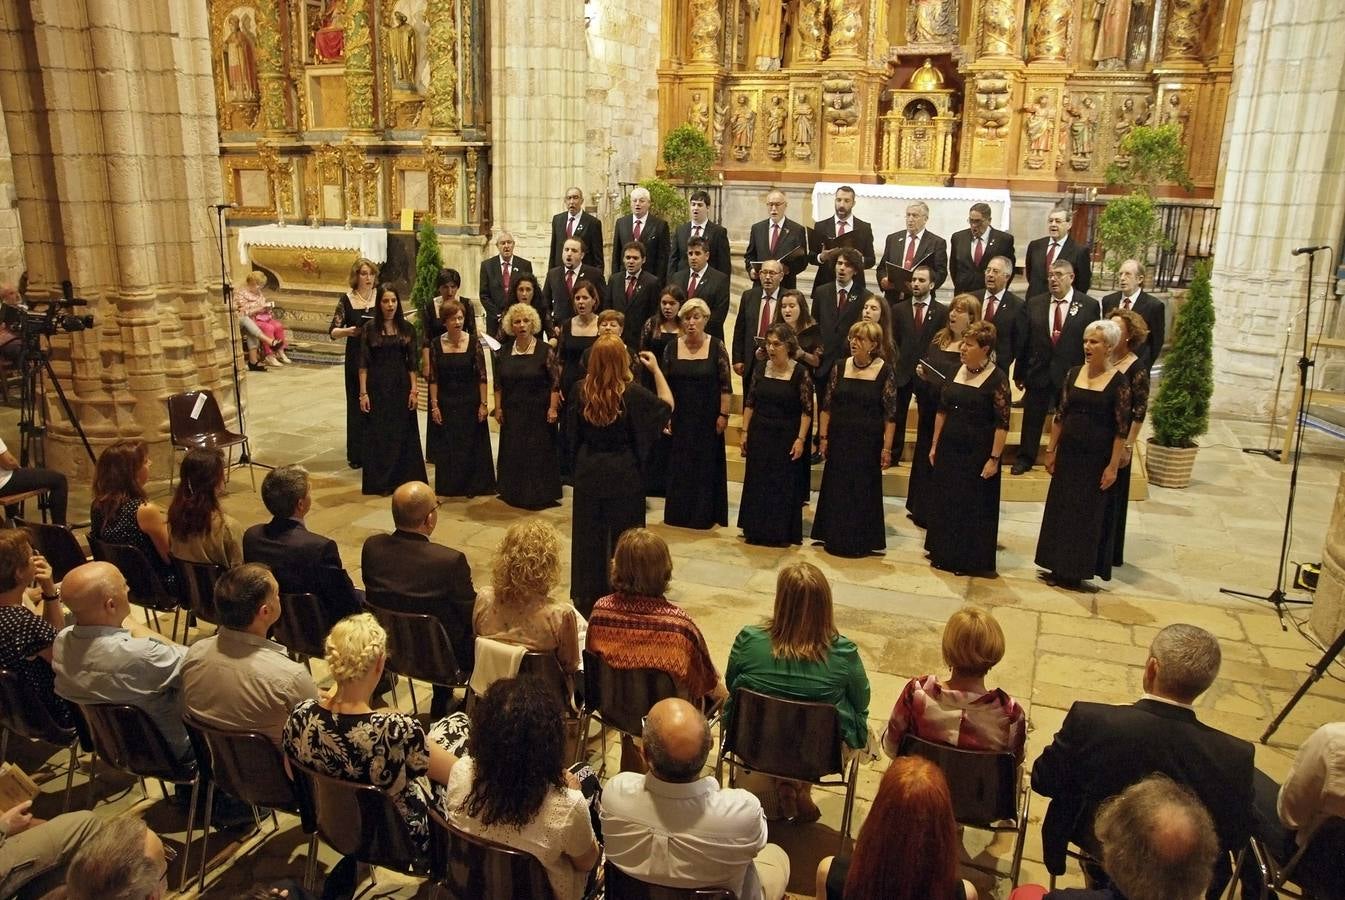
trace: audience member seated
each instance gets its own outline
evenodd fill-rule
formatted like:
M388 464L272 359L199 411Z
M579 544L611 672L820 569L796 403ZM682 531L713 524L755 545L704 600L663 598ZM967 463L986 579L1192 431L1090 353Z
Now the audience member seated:
M552 525L537 519L526 519L511 525L498 547L492 570L492 584L478 595L473 613L473 627L476 635L542 652L553 651L566 674L578 671L580 662L579 615L568 599L556 600L551 595L558 583L560 568L560 535Z
M75 704L127 704L141 709L153 720L179 759L189 759L193 753L182 721L181 668L186 649L144 629L130 630L125 622L130 612L127 584L121 572L108 562L87 562L69 572L62 584L62 599L74 615L75 624L64 628L54 639L52 664L56 677L56 693Z
M1101 847L1101 861L1111 881L1095 889L1064 889L1047 892L1040 885L1025 885L1012 892L1010 900L1115 900L1196 900L1207 895L1219 842L1211 816L1192 791L1159 773L1142 779L1100 805L1093 828Z
M18 458L11 453L4 441L0 438L0 504L7 498L37 489L47 489L47 502L51 520L54 524L65 525L67 520L68 494L68 482L65 475L52 469L22 466ZM12 518L18 515L17 505L7 506L7 515ZM1 355L6 345L0 345Z
M712 746L712 736L704 715L687 701L671 698L656 703L645 720L642 750L649 774L626 772L615 775L604 785L601 817L607 863L645 882L676 888L714 887L731 889L740 900L781 900L789 881L789 857L780 847L767 843L767 827L759 800L745 789L722 789L713 775L701 776Z
M430 780L445 784L457 759L428 737L417 719L394 710L374 711L369 702L387 663L387 634L372 615L366 613L344 618L333 627L325 641L325 660L336 683L331 695L302 701L295 707L284 727L281 743L285 752L305 766L337 778L374 785L388 793L403 816L422 856L429 853L429 825L427 811L432 795ZM357 860L346 857L328 875L322 896L329 899L350 897L356 882Z
M41 896L63 884L70 859L99 829L101 822L92 812L85 811L63 814L46 821L35 819L31 813L31 801L26 801L0 813L0 897L26 899Z
M565 767L563 712L558 701L536 677L497 679L472 707L466 755L452 768L442 802L447 820L463 832L532 854L545 866L556 900L578 900L585 896L585 885L600 856L589 805L576 774ZM596 793L596 777L589 780Z
M474 637L470 620L476 595L468 561L462 552L433 542L431 538L438 521L438 503L432 488L424 482L412 481L398 487L392 495L392 515L396 530L390 534L375 534L366 539L362 552L362 574L366 591L385 607L397 611L435 616L443 624L458 664L463 671L470 672L474 664ZM447 714L452 703L452 688L434 686L431 716L437 719Z
M1237 853L1246 843L1252 821L1253 747L1247 742L1199 722L1191 705L1210 687L1218 673L1221 657L1218 641L1211 633L1193 625L1175 624L1162 629L1152 641L1143 674L1144 696L1131 706L1115 706L1081 701L1073 704L1057 734L1033 765L1032 788L1052 800L1043 819L1043 851L1048 870L1064 871L1066 843L1073 842L1096 856L1097 844L1090 829L1098 805L1148 774L1161 773L1191 788L1210 813L1217 830L1221 850ZM1221 853L1209 895L1214 900L1228 877L1227 857Z
M90 538L107 543L129 545L141 551L171 593L176 590L176 576L169 561L170 541L167 519L160 507L149 501L145 489L150 473L149 447L145 441L137 439L117 442L104 449L97 460L92 489Z
M244 560L268 565L283 594L312 593L319 598L331 622L361 612L364 593L355 588L343 565L337 543L332 539L310 532L304 521L312 506L309 474L301 465L280 466L266 475L261 487L261 498L272 519L268 522L251 526L244 534L242 542Z
M212 725L229 730L263 732L279 747L283 729L291 711L303 700L318 700L321 695L305 666L288 658L283 647L267 638L268 631L281 616L278 584L265 565L250 562L231 569L220 576L214 588L220 626L217 634L197 641L189 648L181 670L186 709Z
M870 685L855 643L838 633L834 624L831 588L822 571L811 563L799 562L784 567L778 574L773 616L765 624L745 626L736 637L729 658L726 677L729 694L724 713L726 725L731 721L734 690L742 688L792 700L830 703L837 706L845 745L853 752L867 748L869 741L867 724ZM767 798L767 818L780 816L802 822L816 821L821 814L811 797L811 784L776 780L774 798Z
M168 510L170 555L186 561L232 568L244 561L240 538L242 530L236 519L222 510L218 497L225 484L224 456L218 449L190 449L183 458L176 490Z
M73 726L72 713L68 703L55 693L52 666L52 645L58 630L65 626L60 594L52 579L52 571L48 562L32 550L27 532L20 529L0 530L0 666L14 671L58 723L65 727ZM25 603L27 588L35 579L40 589L41 616L35 615Z
M984 676L1004 657L1006 639L999 624L988 611L968 606L954 613L946 623L942 639L942 659L951 670L951 676L941 683L933 674L910 679L894 706L882 741L886 754L896 757L903 736L908 733L930 742L976 751L1011 752L1022 762L1026 730L1026 716L1021 706L1001 689L987 690Z
M23 353L24 343L21 337L23 309L20 305L23 299L18 289L14 285L7 283L0 283L0 310L4 311L0 319L0 359L11 366L17 366Z
M67 900L159 900L168 894L167 880L170 856L158 835L140 818L127 814L105 821L92 838L85 842L71 860L66 875L66 885L63 897Z
M939 767L921 757L903 757L892 762L883 776L867 818L848 858L825 857L817 867L816 900L977 900L978 894L972 883L958 879L960 841L947 782Z

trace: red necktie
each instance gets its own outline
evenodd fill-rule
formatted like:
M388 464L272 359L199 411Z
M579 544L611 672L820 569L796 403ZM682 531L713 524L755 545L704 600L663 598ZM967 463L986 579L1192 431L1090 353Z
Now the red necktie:
M636 283L636 275L628 275L625 294L627 301L629 302L633 296Z
M837 295L838 298L837 303L837 310L843 309L848 299L848 291L845 289L839 289Z
M572 293L575 279L575 273L573 269L567 269L565 278L567 286L567 293Z
M984 320L988 322L993 320L996 309L996 298L992 293L986 296L986 308L984 316Z
M689 283L687 293L688 298L695 296L700 280L700 275L694 272L692 272Z
M567 223L566 232L567 237L571 237L573 236L576 220L574 216L571 216Z
M915 304L915 320L917 332L922 331L925 320L925 310L926 304L923 302Z
M847 224L845 220L838 221L837 236L843 236L846 232L846 226Z
M701 237L702 227L701 225L693 225L693 237Z
M1053 345L1057 343L1061 335L1063 329L1064 319L1064 304L1060 301L1054 301L1054 316L1052 333L1051 338Z
M506 260L502 264L503 286L505 294L508 295L511 283L511 269L510 265Z
M633 240L640 240L642 229L642 222L637 220L634 224L633 233Z
M1058 254L1059 245L1053 241L1050 245L1046 260L1046 267L1048 271L1053 264Z
M1123 308L1127 310L1131 310L1131 300L1128 296L1123 303Z
M771 312L771 305L773 298L763 296L761 303L761 313L758 331L758 336L764 337L772 319Z
M915 259L917 242L914 235L910 235L907 241L907 250L904 259L903 268L910 269L913 267Z
M982 246L982 238L976 237L975 246L973 252L973 264L979 266L981 261L983 251Z
M779 238L779 230L780 226L776 223L772 223L772 232L769 247L770 253L774 255Z

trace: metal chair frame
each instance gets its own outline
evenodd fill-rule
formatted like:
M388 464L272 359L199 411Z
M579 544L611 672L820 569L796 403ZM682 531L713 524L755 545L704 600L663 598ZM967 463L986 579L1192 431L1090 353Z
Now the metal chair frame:
M158 612L173 612L174 618L168 637L174 639L182 608L180 598L168 590L143 553L136 547L96 540L91 537L89 543L94 559L111 563L118 568L126 579L130 593L130 602L142 607L145 614L146 626L162 633L158 620ZM124 568L119 559L131 564ZM184 643L186 636L186 626L184 625ZM151 624L151 612L155 620Z
M90 557L79 544L79 540L68 526L29 522L21 518L14 518L13 524L28 531L33 548L43 555L51 565L53 580L59 583L74 568L88 561Z
M170 441L173 451L173 459L170 468L170 490L174 484L177 470L176 453L180 450L185 452L191 449L225 449L227 453L226 478L234 466L232 459L232 447L241 445L246 455L250 450L250 440L246 435L229 431L224 421L222 411L212 391L200 390L170 395L166 400L169 422ZM191 416L201 395L206 398L197 416ZM256 491L255 470L248 464L253 491ZM202 426L193 425L193 419Z
M469 675L461 670L442 622L429 614L403 612L378 605L366 599L365 606L386 630L389 637L389 656L388 667L391 671L408 679L408 689L411 696L414 715L419 715L414 678L436 686L466 690ZM417 636L427 636L429 646L420 645Z
M517 897L518 881L523 881L532 900L553 900L554 895L545 869L537 858L526 852L471 835L453 826L432 809L429 813L431 838L431 869L435 882L435 898L443 888L458 900L513 900ZM465 876L460 882L454 882L455 869ZM460 872L465 864L466 873Z
M1340 817L1328 817L1319 821L1296 837L1297 848L1293 855L1281 866L1263 842L1256 838L1252 838L1249 845L1254 859L1262 875L1262 885L1261 900L1268 900L1271 890L1300 900L1312 896L1296 879L1298 865L1323 833L1345 836L1345 820ZM1291 882L1300 886L1296 891L1286 886Z
M646 668L630 669L614 669L599 655L586 649L582 653L583 661L584 693L576 761L581 761L587 746L590 723L595 720L600 724L601 754L600 778L606 776L607 730L613 729L624 735L638 738L642 736L642 719L654 704L664 699L684 696L670 675L662 670ZM644 710L635 712L642 705Z
M79 735L74 727L66 728L59 725L41 700L35 695L17 671L0 667L0 697L13 700L18 709L10 709L9 704L0 699L0 759L8 759L9 736L13 733L26 740L37 741L68 749L69 757L62 811L69 811L74 775L78 768L79 750Z

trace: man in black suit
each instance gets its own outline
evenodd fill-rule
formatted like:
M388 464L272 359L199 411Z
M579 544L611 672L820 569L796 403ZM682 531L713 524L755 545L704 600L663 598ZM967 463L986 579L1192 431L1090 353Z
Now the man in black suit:
M1025 301L1007 290L1013 274L1013 262L1007 257L997 256L988 261L983 277L984 288L973 293L982 303L983 320L994 325L996 329L995 365L1007 375L1017 355L1026 321L1021 318Z
M401 612L431 615L442 623L460 669L469 673L474 663L474 637L472 614L476 595L467 558L460 551L432 542L430 538L438 522L438 506L433 490L424 482L412 481L399 486L392 496L392 514L396 530L390 534L375 534L366 539L362 551L362 573L370 605ZM448 714L452 698L451 689L435 686L431 714L436 719ZM451 678L455 673L444 672L445 678Z
M270 567L282 594L312 593L318 597L329 625L344 617L362 611L363 593L355 588L342 563L336 541L308 531L303 522L312 505L308 472L298 464L275 468L265 476L261 489L261 497L272 518L269 522L253 525L246 530L242 542L244 561L262 563Z
M822 343L822 359L815 377L819 390L825 390L833 366L849 355L848 335L849 327L859 320L865 300L870 294L857 279L863 262L860 252L853 248L844 248L834 261L835 280L817 289L810 312L817 322Z
M946 243L942 237L927 231L925 227L929 216L929 208L923 201L916 201L908 205L905 216L906 230L890 234L886 239L884 252L879 264L880 272L883 264L888 263L908 269L921 264L928 266L932 275L932 287L929 294L931 298L947 278L948 264ZM879 282L890 304L906 299L891 280L884 277ZM899 458L899 454L894 454L894 459Z
M603 271L603 254L604 242L601 220L583 210L583 192L577 187L570 187L565 196L566 211L555 215L552 221L550 251L548 261L548 270L561 264L564 241L572 237L581 238L585 247L582 263Z
M907 414L911 399L915 394L915 368L927 352L934 335L948 323L948 307L933 300L934 273L928 264L915 266L911 280L912 297L892 306L893 339L897 346L897 358L894 369L897 388L897 426L892 455L893 465L899 465L904 447Z
M1086 293L1091 285L1091 251L1087 246L1081 245L1068 236L1072 221L1072 212L1063 208L1056 208L1048 215L1048 235L1030 242L1027 249L1025 266L1028 283L1026 297L1030 299L1048 291L1049 270L1054 261L1062 259L1070 263L1075 273L1075 290Z
M1101 318L1101 307L1097 300L1073 288L1073 267L1067 260L1056 260L1048 279L1049 293L1029 298L1019 322L1023 330L1013 377L1016 385L1026 390L1021 438L1012 474L1019 475L1031 469L1035 462L1043 427L1048 414L1058 403L1068 370L1083 363L1083 337L1088 325Z
M1098 805L1146 776L1158 773L1192 789L1213 819L1221 851L1239 851L1246 845L1252 821L1254 751L1250 743L1199 722L1191 705L1215 681L1221 658L1217 638L1194 625L1174 624L1162 629L1152 640L1143 676L1144 697L1131 705L1117 706L1087 702L1074 703L1050 745L1044 749L1032 770L1032 788L1051 799L1042 825L1044 861L1049 872L1064 873L1066 847L1070 841L1096 854L1097 844L1092 828ZM1227 860L1222 862L1223 879L1217 875L1209 893L1215 898L1227 879Z
M1163 347L1165 339L1166 311L1163 301L1142 290L1146 271L1141 263L1134 259L1129 259L1122 264L1118 273L1118 278L1121 290L1102 297L1103 315L1108 315L1116 308L1131 309L1143 318L1149 332L1145 345L1137 351L1138 362L1147 369L1151 369Z
M981 289L984 285L983 274L990 259L996 256L1003 256L1009 259L1011 274L1016 260L1013 234L991 228L992 211L989 205L980 201L971 206L968 216L969 228L954 233L950 239L950 253L951 271L955 293L970 293Z
M768 260L762 263L757 285L750 288L741 295L732 348L732 361L734 372L742 377L742 396L746 397L751 386L753 374L759 363L756 357L757 338L764 340L766 330L774 320L778 308L780 285L783 275L783 267L777 260Z
M665 282L670 281L673 274L688 268L687 245L692 237L702 237L708 242L710 267L731 277L731 255L727 231L722 225L709 220L710 196L705 190L694 190L689 203L690 221L679 226L674 235L672 252Z
M837 188L834 198L835 216L816 222L814 229L818 252L814 260L818 267L811 296L815 298L820 287L835 281L835 260L839 257L842 247L834 247L829 250L821 250L823 243L848 234L853 236L853 247L861 253L862 267L854 276L862 290L865 280L863 271L875 265L874 239L871 225L852 215L856 196L853 187L844 186Z
M688 240L687 253L689 268L677 272L669 278L668 283L682 288L687 293L687 298L698 297L706 302L711 311L711 319L706 328L706 333L724 340L724 326L730 307L729 277L708 265L709 248L705 238L692 238Z
M645 255L643 242L633 240L625 244L622 253L625 273L620 277L613 277L608 285L604 307L622 312L624 319L622 338L631 352L635 353L638 347L640 333L644 322L656 312L662 281L644 269Z
M600 299L607 291L601 270L586 264L581 264L585 253L583 241L578 238L567 238L563 244L561 257L562 262L548 271L542 287L542 306L547 313L543 316L543 329L553 336L558 335L560 327L574 314L570 297L573 287L580 281L587 280L595 285Z
M769 192L766 198L768 217L752 225L745 255L746 268L749 276L753 281L757 280L757 266L766 259L782 260L785 272L781 285L783 289L795 289L797 275L806 269L810 262L807 252L809 243L808 228L788 218L786 212L788 203L786 195L781 191L776 189Z
M510 296L515 275L521 273L532 273L532 263L528 260L514 255L515 239L510 232L501 230L495 239L497 254L481 262L478 282L481 300L486 314L486 334L495 337L499 336L500 317L510 303Z
M622 248L634 240L640 241L645 247L645 269L659 279L666 278L671 241L668 222L649 212L651 200L648 189L637 186L630 194L632 213L617 219L614 228L612 263L612 275L621 272L624 265Z

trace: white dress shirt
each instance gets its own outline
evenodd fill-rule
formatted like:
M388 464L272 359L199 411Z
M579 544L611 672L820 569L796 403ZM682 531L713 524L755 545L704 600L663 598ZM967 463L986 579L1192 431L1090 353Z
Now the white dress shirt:
M1286 827L1297 830L1309 829L1320 820L1331 816L1345 817L1345 721L1324 724L1312 734L1299 750L1290 773L1280 790L1277 803L1278 816Z

